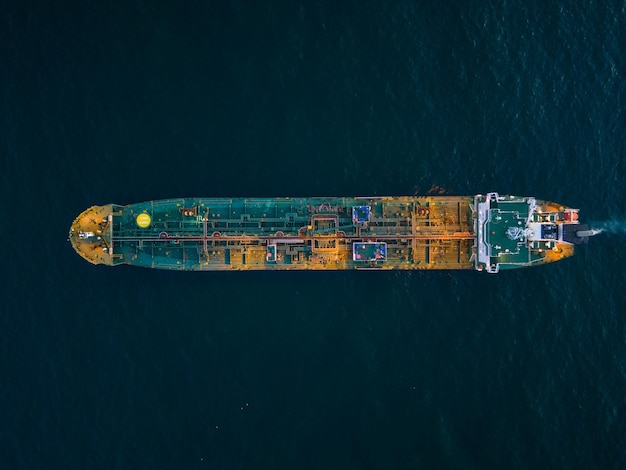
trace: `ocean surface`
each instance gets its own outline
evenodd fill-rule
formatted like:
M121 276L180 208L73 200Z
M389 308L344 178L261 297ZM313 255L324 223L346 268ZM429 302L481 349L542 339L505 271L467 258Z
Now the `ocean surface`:
M0 188L1 194L0 467L7 469L288 469L547 468L626 469L626 1L313 1L67 2L8 0L0 11ZM548 199L581 209L581 218L605 230L570 259L548 266L490 275L476 272L187 273L89 265L75 254L66 239L73 218L89 205L188 196L351 196L424 194L434 187L459 195L494 191Z

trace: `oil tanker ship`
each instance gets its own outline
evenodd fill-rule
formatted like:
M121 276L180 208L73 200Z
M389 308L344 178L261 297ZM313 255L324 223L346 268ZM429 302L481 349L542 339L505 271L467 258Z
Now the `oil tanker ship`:
M91 207L79 215L71 225L69 240L77 253L90 263L114 266L124 264L152 268L199 271L210 270L362 270L467 269L496 273L501 270L533 266L557 261L573 255L575 245L585 242L594 232L578 221L579 210L531 197L503 196L493 192L485 195L455 196L265 198L192 198L157 200L127 205L111 204Z

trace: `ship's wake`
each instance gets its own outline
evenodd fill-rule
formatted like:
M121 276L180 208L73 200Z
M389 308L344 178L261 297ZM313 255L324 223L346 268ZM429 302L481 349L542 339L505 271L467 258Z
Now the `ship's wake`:
M594 222L590 223L591 229L597 233L602 233L617 234L626 235L626 221L611 220L613 221L606 221Z

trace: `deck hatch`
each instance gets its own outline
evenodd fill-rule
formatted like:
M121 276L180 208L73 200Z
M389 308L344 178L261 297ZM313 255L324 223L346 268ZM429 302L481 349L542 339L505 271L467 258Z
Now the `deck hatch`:
M352 209L352 219L355 224L365 223L370 221L371 215L371 206L354 206Z
M267 246L266 255L266 262L271 263L276 263L277 257L277 248L275 244L271 244Z
M387 256L387 244L383 242L357 242L353 244L353 261L359 262L376 261L385 261Z

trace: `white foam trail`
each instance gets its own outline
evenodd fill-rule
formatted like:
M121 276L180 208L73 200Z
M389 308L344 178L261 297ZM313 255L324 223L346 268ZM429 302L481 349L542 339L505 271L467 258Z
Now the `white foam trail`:
M576 232L577 237L589 237L594 236L602 232L604 230L600 229L591 229L587 230L584 230Z
M616 221L609 221L595 222L590 224L593 230L597 230L599 233L603 232L613 234L626 234L626 222L620 221L614 220Z

